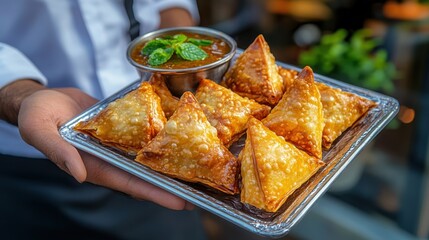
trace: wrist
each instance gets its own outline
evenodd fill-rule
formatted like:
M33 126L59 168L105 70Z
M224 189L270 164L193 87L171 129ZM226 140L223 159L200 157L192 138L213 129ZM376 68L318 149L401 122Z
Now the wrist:
M21 79L10 83L0 88L0 119L4 120L12 124L17 125L18 114L20 109L21 104L24 99L29 96L35 92L45 88L43 85L36 81L29 79Z

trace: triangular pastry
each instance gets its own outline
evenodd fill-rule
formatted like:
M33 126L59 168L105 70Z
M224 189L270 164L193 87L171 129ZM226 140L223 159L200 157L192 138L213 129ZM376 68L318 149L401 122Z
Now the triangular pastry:
M149 83L153 86L154 90L161 100L161 105L167 119L173 114L177 107L179 100L180 99L172 95L165 82L165 81L164 77L160 74L153 74L151 78L149 79Z
M138 153L136 161L153 169L168 175L185 181L202 183L208 186L212 187L228 194L234 194L238 193L238 179L239 163L237 159L221 142L217 136L217 130L210 124L197 101L191 92L185 92L180 99L178 108L167 122L163 130Z
M269 47L263 36L259 35L254 41L237 59L233 65L224 76L221 84L229 88L240 95L253 99L260 103L272 106L276 104L281 99L283 92L283 83L278 71L274 56L270 51Z
M122 150L130 154L135 154L159 132L164 126L166 119L161 107L159 96L153 90L151 85L147 82L143 82L138 88L128 93L124 96L108 104L108 106L95 116L87 121L79 122L75 127L76 130L92 136L97 139L102 143Z
M341 89L335 88L322 83L316 83L317 86L321 95L321 99L323 107L324 119L325 125L323 131L322 142L324 149L329 149L334 140L338 137L355 122L365 114L370 109L376 105L376 103L370 100L349 92L342 91Z
M322 145L324 149L329 149L336 138L337 138L356 121L366 113L370 109L376 105L376 103L368 99L364 98L352 93L343 91L340 89L329 86L320 82L316 82L316 86L317 86L321 96L321 100L323 108L324 122L325 125L323 130L322 139ZM282 77L286 91L292 86L297 76L297 71L279 66L279 73Z
M247 136L244 147L238 156L241 163L241 177L242 181L241 190L241 202L246 203L269 212L274 212L278 210L291 194L310 178L324 163L320 160L309 155L277 135L262 124L259 120L252 118L248 123Z
M253 100L243 97L224 87L208 79L202 79L198 87L195 95L209 121L217 130L218 136L225 146L229 147L232 143L240 138L245 132L248 119L252 116L258 119L262 119L268 115L271 108L265 105L260 104Z
M284 137L286 140L291 142L296 146L306 151L310 154L318 158L322 158L322 135L324 123L322 106L320 94L315 84L313 70L309 67L305 67L299 74L291 87L284 95L280 102L276 105L268 116L262 120L264 124L278 135Z
M299 73L298 71L292 69L288 69L281 66L278 66L278 70L279 74L283 80L284 90L285 92L289 90Z

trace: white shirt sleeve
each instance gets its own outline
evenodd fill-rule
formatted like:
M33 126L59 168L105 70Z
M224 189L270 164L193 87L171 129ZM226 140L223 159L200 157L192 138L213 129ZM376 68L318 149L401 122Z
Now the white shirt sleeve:
M19 51L11 46L0 42L0 88L8 84L9 83L19 79L32 79L38 81L42 84L47 85L47 79L27 57Z

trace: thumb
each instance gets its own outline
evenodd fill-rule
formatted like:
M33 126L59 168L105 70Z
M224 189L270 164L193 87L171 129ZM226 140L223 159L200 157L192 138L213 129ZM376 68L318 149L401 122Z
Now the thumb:
M44 90L33 94L22 102L18 118L18 122L19 130L24 141L36 148L44 154L60 168L74 177L77 181L81 182L85 181L87 174L85 166L78 151L61 137L58 131L58 127L67 119L76 114L78 107L74 106L76 103L66 97L65 99L63 94L54 91Z
M85 166L79 153L76 148L75 148L63 139L59 134L57 130L53 131L46 129L32 135L34 136L31 141L32 145L37 148L49 158L53 162L60 168L65 171L72 176L79 182L84 182L87 177L87 172Z

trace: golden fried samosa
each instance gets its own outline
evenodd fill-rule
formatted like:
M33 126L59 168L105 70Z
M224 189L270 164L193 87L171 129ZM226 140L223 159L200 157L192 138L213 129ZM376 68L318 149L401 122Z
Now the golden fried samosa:
M97 139L102 143L122 150L130 154L135 154L159 132L164 126L166 119L161 107L160 99L157 94L153 91L152 87L148 82L143 82L138 88L128 93L124 96L112 102L98 114L87 121L79 122L75 127L76 130L92 136Z
M262 120L264 124L278 135L283 136L286 140L291 142L296 146L306 151L311 155L321 159L322 155L322 135L324 124L323 112L320 94L314 80L314 75L312 69L307 65L299 74L291 87L284 95L280 102L276 105L268 116Z
M255 100L260 103L272 106L276 104L281 99L283 92L283 81L278 72L274 57L270 50L269 46L262 35L259 35L254 41L237 59L233 65L224 76L221 84L229 88L240 95Z
M298 71L292 69L288 69L281 66L278 66L278 71L283 80L284 90L285 92L289 90L293 83L299 73Z
M376 103L370 100L349 92L342 91L341 89L335 88L319 82L315 82L318 88L321 96L321 100L323 108L324 121L325 125L323 130L322 139L322 144L323 148L328 149L330 148L333 142L337 138L356 121L366 113L370 109L376 105ZM297 71L284 68L279 65L279 74L282 76L286 92L292 85L296 78Z
M268 115L271 108L267 106L258 103L252 99L245 98L222 86L208 79L203 79L200 82L195 95L209 121L217 130L218 136L225 146L228 147L235 141L239 139L245 132L248 119L252 116L258 119L262 119Z
M242 180L241 191L241 202L246 203L269 212L273 212L277 211L290 195L311 177L325 163L320 160L295 147L294 145L286 141L263 125L259 120L252 118L248 123L247 136L244 147L238 156L241 163L241 176Z
M154 90L161 100L161 105L167 119L173 114L177 107L179 100L180 99L172 95L165 82L165 81L164 77L160 74L153 74L149 81L149 83L153 86Z
M324 119L325 125L323 131L322 142L324 149L329 149L334 140L338 137L355 122L365 114L370 109L376 105L376 103L370 100L349 92L342 91L341 89L335 88L322 83L316 83L321 95L321 99L323 107Z
M219 190L228 194L234 194L238 193L238 179L239 163L237 159L221 142L217 135L217 131L209 122L197 101L191 92L185 92L179 100L179 104L177 109L167 122L163 130L138 153L136 161L141 163L155 170L170 176L190 182L198 182Z

